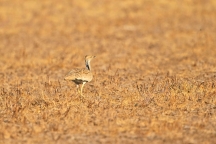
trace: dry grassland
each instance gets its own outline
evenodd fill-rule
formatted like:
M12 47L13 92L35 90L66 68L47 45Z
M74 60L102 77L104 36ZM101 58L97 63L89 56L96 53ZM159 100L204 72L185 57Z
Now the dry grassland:
M168 143L173 144L188 143L192 144L203 143L216 143L216 137L216 18L216 0L185 0L181 1L165 0L152 1L148 0L125 0L121 1L109 0L76 0L49 0L43 1L25 0L0 0L0 7L0 133L0 143L112 143ZM68 71L75 67L84 67L84 58L86 54L93 54L97 56L92 62L94 80L87 84L84 89L85 100L81 101L76 91L76 87L73 83L62 80Z

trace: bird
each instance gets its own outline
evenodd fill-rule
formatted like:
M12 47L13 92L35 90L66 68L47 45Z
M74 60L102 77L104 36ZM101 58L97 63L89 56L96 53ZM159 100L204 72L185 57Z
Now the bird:
M88 82L89 82L93 79L93 75L91 70L91 66L90 63L92 59L96 57L97 56L87 55L85 57L85 64L86 68L81 69L77 68L72 69L64 78L66 80L68 80L74 82L76 84L78 93L80 93L82 97L83 95L83 93L82 93L84 85ZM80 91L79 90L79 85L82 84Z

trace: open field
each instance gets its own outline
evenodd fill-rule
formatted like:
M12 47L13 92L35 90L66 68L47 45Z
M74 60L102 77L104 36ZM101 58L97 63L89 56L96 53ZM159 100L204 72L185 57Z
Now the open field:
M77 1L73 0L48 0L44 1L22 0L0 0L0 128L0 143L87 143L95 144L100 143L145 143L158 144L162 143L171 144L191 143L189 144L206 143L216 143L216 4L215 0L185 0L181 1L161 0L156 1L144 0L125 0L117 2L113 0L81 0ZM74 84L64 80L64 76L74 67L84 67L84 58L86 54L98 56L91 62L94 75L94 79L85 85L84 92L85 99L81 101Z

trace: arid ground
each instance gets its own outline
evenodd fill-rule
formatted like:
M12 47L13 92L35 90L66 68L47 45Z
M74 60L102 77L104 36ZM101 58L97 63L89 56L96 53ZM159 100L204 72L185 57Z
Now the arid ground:
M81 144L86 143L92 144L105 143L137 144L141 143L162 144L180 144L184 143L191 144L205 144L216 143L216 0L160 0L156 1L148 0L124 0L120 1L110 0L47 0L43 1L25 0L0 0L0 128L0 143L4 144L11 143L15 144L32 143L56 143L60 144L67 143ZM84 68L84 55L94 55L98 56L92 61L92 67L95 78L84 86L84 99L81 100L74 83L64 80L64 76L73 68L80 67Z

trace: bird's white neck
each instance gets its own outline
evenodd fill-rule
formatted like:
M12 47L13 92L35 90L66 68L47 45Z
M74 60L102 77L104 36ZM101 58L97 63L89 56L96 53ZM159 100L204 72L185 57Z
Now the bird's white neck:
M89 71L91 70L90 61L91 60L87 60L85 61L86 67Z

